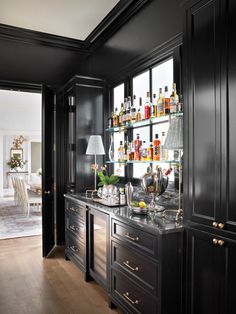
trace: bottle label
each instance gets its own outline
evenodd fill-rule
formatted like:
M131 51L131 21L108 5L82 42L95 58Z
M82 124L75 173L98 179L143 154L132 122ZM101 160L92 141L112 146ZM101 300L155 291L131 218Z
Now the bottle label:
M150 117L150 106L146 105L148 106L145 106L144 110L145 109L144 115L145 119L149 119Z

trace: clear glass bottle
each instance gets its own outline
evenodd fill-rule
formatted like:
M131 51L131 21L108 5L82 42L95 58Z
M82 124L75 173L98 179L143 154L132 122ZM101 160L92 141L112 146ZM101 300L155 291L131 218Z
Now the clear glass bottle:
M176 91L176 85L177 84L173 83L173 87L172 94L170 96L170 113L174 113L178 112L179 97Z
M168 160L168 150L164 148L165 138L165 132L162 132L161 142L160 155L161 153L160 159L165 161Z
M124 162L125 152L123 144L123 141L120 141L120 145L118 149L118 162Z
M141 147L140 146L141 161L147 161L147 148L146 141L143 141Z
M114 161L114 133L111 132L110 137L110 144L108 153L109 157L110 162L111 161Z
M153 94L152 104L151 105L150 112L150 116L151 118L155 118L157 115L157 101L156 94Z
M124 125L123 119L124 117L124 105L125 104L121 103L121 108L119 114L119 125L122 126Z
M164 115L164 101L162 92L162 88L159 88L159 96L157 102L157 116L161 116Z

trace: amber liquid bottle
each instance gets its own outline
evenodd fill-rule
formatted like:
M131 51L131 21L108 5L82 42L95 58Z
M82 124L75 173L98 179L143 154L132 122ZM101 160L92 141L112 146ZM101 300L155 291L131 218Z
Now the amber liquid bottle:
M134 142L134 160L140 160L141 158L140 149L142 142L140 139L139 133L138 135L137 133L136 138Z
M144 119L150 119L150 115L151 105L152 105L150 101L150 94L151 93L147 92L147 97L144 108Z
M158 134L155 134L155 138L153 142L154 147L153 150L153 160L156 161L160 161L160 148L161 142L158 138Z
M165 110L165 114L169 114L170 112L170 99L168 95L168 86L165 86L164 102Z

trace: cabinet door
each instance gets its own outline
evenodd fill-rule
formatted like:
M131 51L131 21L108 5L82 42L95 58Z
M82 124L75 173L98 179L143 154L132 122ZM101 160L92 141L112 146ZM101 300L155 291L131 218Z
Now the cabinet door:
M187 293L188 307L186 312L190 314L207 314L211 313L218 314L231 314L236 313L235 291L236 287L236 272L235 268L236 258L236 243L228 239L216 237L212 234L202 232L193 230L188 230L188 286ZM214 242L220 240L224 241L222 246Z
M227 43L228 47L228 55L225 60L229 63L226 66L228 70L227 86L228 92L226 95L228 102L227 111L225 115L225 121L228 121L228 125L225 136L225 140L228 145L227 149L228 153L228 158L224 158L223 161L225 164L225 170L228 175L228 181L223 187L225 186L224 195L228 193L228 202L225 209L226 215L226 227L228 230L236 232L236 142L235 138L236 132L236 38L235 34L236 26L236 0L228 0L228 5L227 9L226 20L228 27L226 30Z
M108 271L107 271L109 263L109 237L108 239L109 231L109 216L104 213L92 208L89 208L89 274L99 283L106 289L108 289L108 284L109 280L108 275Z
M218 213L220 205L220 149L221 145L220 140L221 136L220 129L220 57L218 53L219 39L220 36L219 23L220 10L218 1L210 0L197 1L199 2L186 10L185 57L185 73L188 80L186 83L185 130L186 135L185 164L185 181L187 194L185 192L185 207L192 210L191 214L188 218L194 221L211 225L214 220L219 220Z

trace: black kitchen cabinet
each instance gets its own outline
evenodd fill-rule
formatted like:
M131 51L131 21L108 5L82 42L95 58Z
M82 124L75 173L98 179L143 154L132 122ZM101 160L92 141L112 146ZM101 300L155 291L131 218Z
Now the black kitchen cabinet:
M188 2L185 6L185 24L184 43L185 109L184 118L185 124L184 185L184 217L187 229L187 302L186 313L217 313L232 314L236 312L235 303L233 293L236 289L236 280L234 267L236 259L236 249L235 245L236 235L236 182L235 178L236 168L235 158L236 150L236 143L234 139L236 130L235 126L236 110L235 106L236 88L236 39L235 35L236 23L236 2L231 0L197 0Z
M109 243L110 234L109 229L109 215L94 208L90 206L88 209L89 217L89 273L105 290L109 291L109 274L108 270L110 261L109 256L110 252Z
M66 196L65 203L65 258L73 261L81 270L85 275L85 280L87 281L90 279L88 271L88 238L87 234L88 214L86 205L78 200L70 198Z
M231 314L236 313L235 284L236 284L236 253L236 241L221 236L217 236L213 233L202 232L202 231L191 229L188 232L188 258L191 266L188 270L188 277L191 278L187 289L188 297L188 309L187 313L192 314L203 314L207 313L222 314Z
M153 234L137 226L135 227L124 222L118 219L111 218L111 289L110 298L111 302L120 307L126 313L137 313L182 314L182 232L163 234Z

